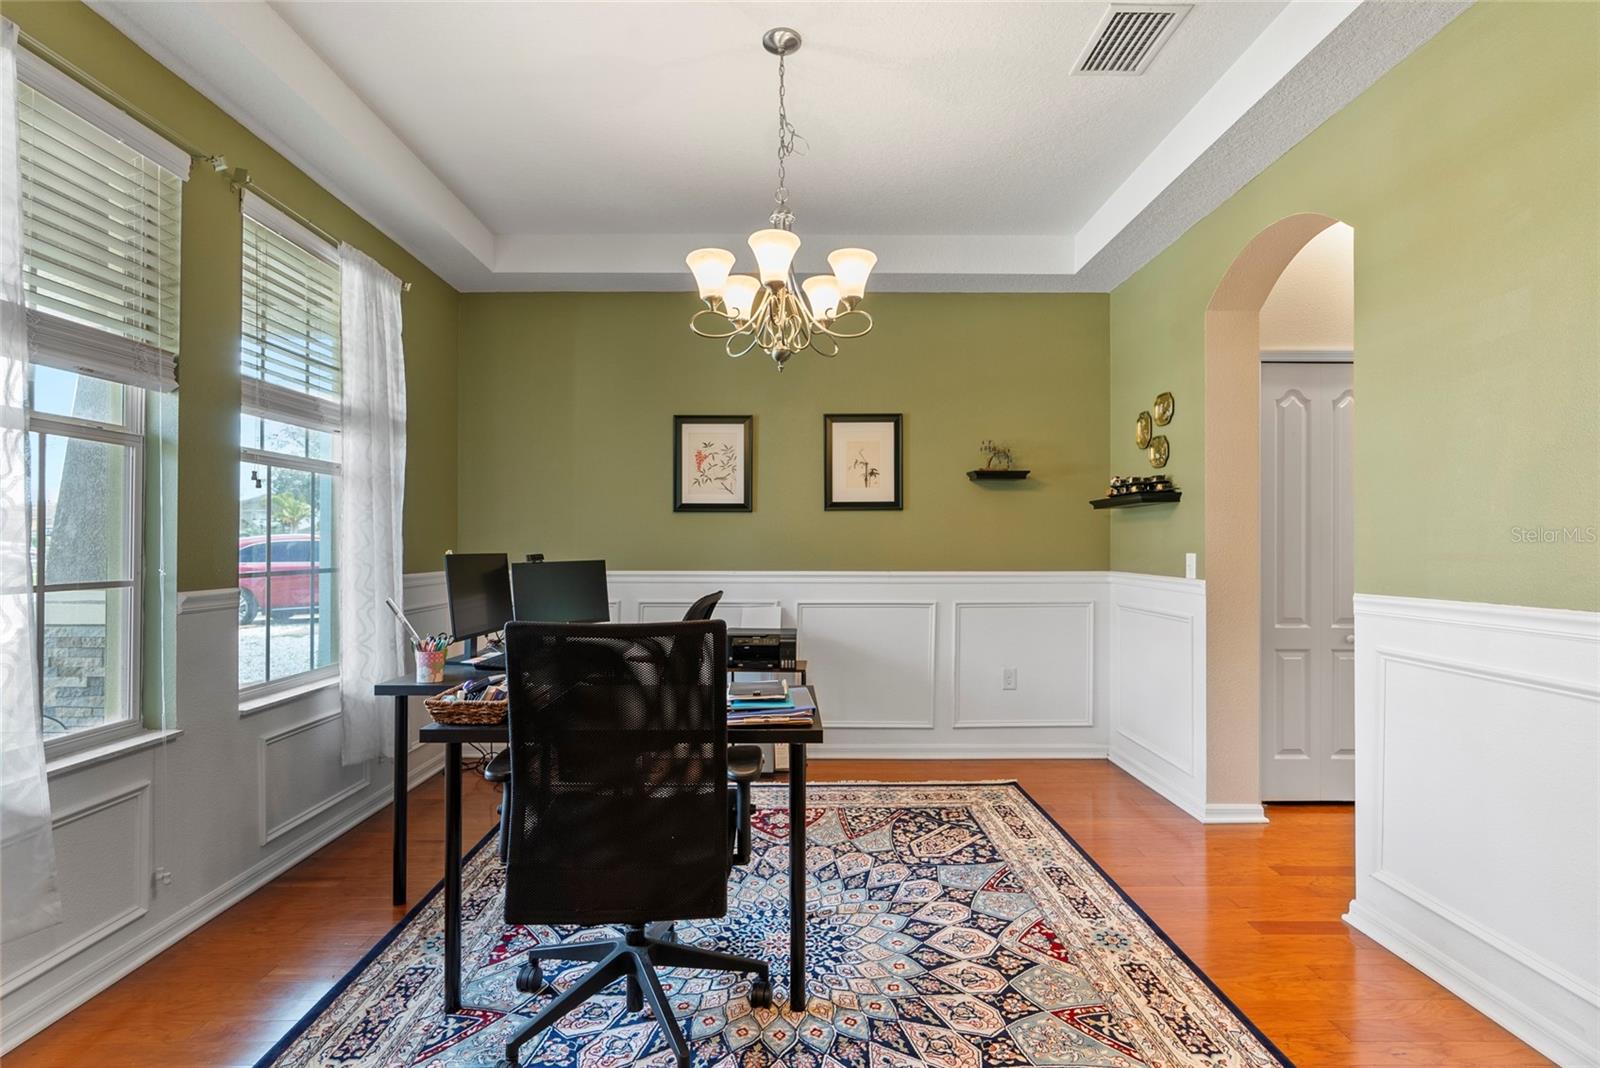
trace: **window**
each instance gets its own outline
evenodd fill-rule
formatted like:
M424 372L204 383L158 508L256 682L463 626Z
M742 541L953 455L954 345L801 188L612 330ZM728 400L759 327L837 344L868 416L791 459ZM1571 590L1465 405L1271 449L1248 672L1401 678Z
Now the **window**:
M18 125L23 287L31 357L27 404L28 524L40 704L47 746L86 744L140 725L145 438L148 392L175 389L178 342L180 199L189 161L185 154L27 52L18 53Z
M239 478L239 681L241 690L250 691L335 673L338 661L336 504L339 470L339 272L330 252L265 203L247 196L243 226L243 302L240 361L244 387Z
M44 366L31 368L28 442L30 537L43 730L47 740L82 731L137 721L139 665L139 572L143 478L142 389Z

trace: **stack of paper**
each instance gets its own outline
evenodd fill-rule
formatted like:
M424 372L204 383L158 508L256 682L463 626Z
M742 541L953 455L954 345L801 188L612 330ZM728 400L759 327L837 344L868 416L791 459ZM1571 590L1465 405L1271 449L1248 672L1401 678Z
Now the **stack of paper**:
M794 687L771 693L774 684L768 683L769 692L740 694L730 691L728 720L731 725L751 726L756 725L809 725L813 721L816 705L808 687Z

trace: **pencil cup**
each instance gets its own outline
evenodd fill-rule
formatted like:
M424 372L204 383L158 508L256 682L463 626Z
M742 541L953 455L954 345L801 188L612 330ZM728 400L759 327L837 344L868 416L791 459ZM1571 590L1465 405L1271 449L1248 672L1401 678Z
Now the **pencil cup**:
M444 681L446 653L444 649L433 650L415 647L415 678L418 683L437 683Z

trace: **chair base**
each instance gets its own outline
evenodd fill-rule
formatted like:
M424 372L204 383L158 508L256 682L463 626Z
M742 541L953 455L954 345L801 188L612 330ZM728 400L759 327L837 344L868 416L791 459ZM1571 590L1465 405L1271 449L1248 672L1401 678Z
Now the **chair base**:
M537 976L539 960L578 960L594 962L594 966L579 981L558 996L506 1042L504 1065L517 1066L520 1048L573 1009L620 978L626 980L629 1011L641 1011L646 1002L674 1052L679 1068L689 1068L691 1060L688 1044L656 974L656 967L696 969L756 974L757 978L751 992L752 1006L770 1007L772 999L768 965L762 961L679 943L670 923L630 926L622 938L536 947L527 953L531 975Z

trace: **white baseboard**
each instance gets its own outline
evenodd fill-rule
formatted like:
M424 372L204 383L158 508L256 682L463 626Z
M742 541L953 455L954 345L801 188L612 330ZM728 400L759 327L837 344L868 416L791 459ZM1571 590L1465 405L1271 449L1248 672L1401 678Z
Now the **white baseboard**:
M1423 938L1380 916L1353 900L1343 920L1440 984L1563 1068L1594 1068L1600 1064L1600 1049L1581 1047L1568 1031L1483 975L1465 969L1455 960L1431 947Z
M997 744L968 746L921 744L868 744L845 742L808 747L808 758L816 760L837 759L904 759L908 760L971 759L1106 759L1108 749L1103 745L1050 745L1038 746Z
M1209 824L1265 824L1269 822L1262 804L1256 803L1231 804L1226 803L1207 803L1201 817L1202 822Z
M408 790L415 790L417 786L443 771L444 761L443 753L441 752L425 760L408 765ZM439 745L438 749L444 749Z
M1109 754L1110 762L1133 777L1179 809L1196 820L1205 821L1205 807L1203 798L1194 796L1188 784L1179 781L1174 777L1164 775L1153 762L1146 760L1134 751L1124 747L1114 747Z
M304 840L261 861L155 925L110 958L99 962L86 977L80 974L68 975L45 989L31 991L23 1004L8 1008L6 1028L0 1034L0 1054L4 1054L40 1032L167 949L390 804L391 790L375 795ZM412 788L438 773L443 767L443 754L410 771L409 778Z

